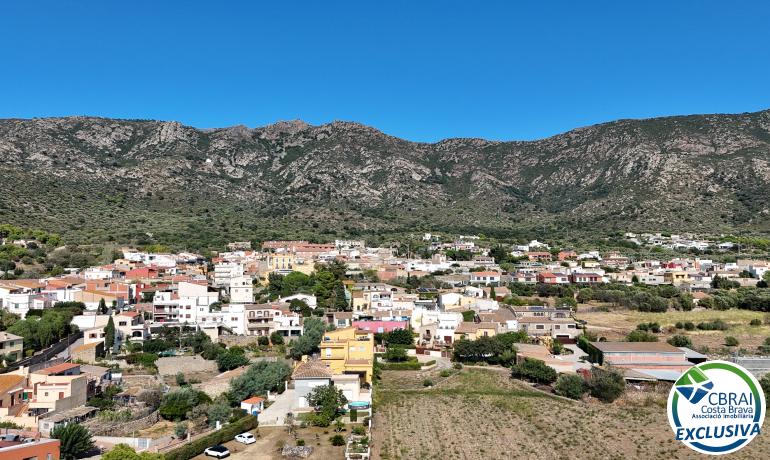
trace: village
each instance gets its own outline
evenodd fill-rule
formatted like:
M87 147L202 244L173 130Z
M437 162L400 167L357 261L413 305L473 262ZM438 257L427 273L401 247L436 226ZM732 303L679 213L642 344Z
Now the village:
M124 247L109 264L66 269L56 276L24 279L9 269L0 276L0 458L151 458L182 459L231 456L235 458L433 458L401 437L415 431L415 410L439 411L447 394L462 394L469 386L488 388L485 398L500 398L491 410L506 408L506 417L530 411L529 402L512 401L506 397L539 398L551 404L582 404L609 412L634 401L655 401L693 365L712 359L732 360L750 370L770 392L770 262L740 243L674 235L625 233L623 242L647 257L634 257L622 249L580 251L536 241L502 244L477 236L448 237L425 233L419 251L367 246L364 240L234 242L212 255ZM451 438L434 438L434 450L449 442L456 458L470 458L480 447L471 440L461 446ZM32 239L2 240L4 247L32 248L42 244ZM745 454L767 453L768 443L756 442ZM487 450L490 459L506 454ZM666 437L660 445L676 449Z

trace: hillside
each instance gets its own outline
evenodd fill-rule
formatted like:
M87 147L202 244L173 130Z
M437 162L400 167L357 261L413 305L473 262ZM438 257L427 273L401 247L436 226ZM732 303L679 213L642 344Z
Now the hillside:
M433 144L408 142L354 122L335 122L315 127L296 120L253 129L241 126L203 131L174 122L79 117L0 120L0 177L4 180L0 200L0 221L57 232L70 241L162 242L195 248L242 238L288 237L314 234L379 235L438 230L509 235L544 227L555 234L621 230L658 230L716 232L768 229L768 200L770 189L770 110L751 114L682 116L643 120L623 120L579 129L533 142L494 142L477 139L449 139Z

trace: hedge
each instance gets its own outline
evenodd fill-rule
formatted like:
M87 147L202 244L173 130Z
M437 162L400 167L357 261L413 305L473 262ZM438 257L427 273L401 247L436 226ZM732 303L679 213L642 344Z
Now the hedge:
M408 362L384 363L382 365L382 370L420 370L422 366L421 362L415 361L406 361Z
M248 415L235 422L224 425L221 429L169 452L164 455L165 460L188 460L203 453L206 448L232 440L236 435L253 429L258 427L258 419L254 416Z

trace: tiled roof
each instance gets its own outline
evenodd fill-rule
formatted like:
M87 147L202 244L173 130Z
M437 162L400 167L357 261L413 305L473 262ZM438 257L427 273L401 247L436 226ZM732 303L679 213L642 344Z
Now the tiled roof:
M299 364L295 369L292 375L292 379L303 379L326 378L331 378L332 374L331 372L325 364L317 360L310 360Z
M264 401L264 398L255 396L256 397L253 397L243 400L242 403L251 404L256 404L262 401Z
M56 365L43 369L34 372L34 373L44 375L49 375L56 374L70 370L75 368L79 368L80 366L79 364L71 363L63 363Z
M0 375L0 395L12 389L18 385L25 381L25 377L21 375L13 374L7 374L3 375Z

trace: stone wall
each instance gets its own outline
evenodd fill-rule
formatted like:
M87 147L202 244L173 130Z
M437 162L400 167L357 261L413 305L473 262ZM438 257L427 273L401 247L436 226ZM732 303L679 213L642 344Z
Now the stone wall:
M147 428L158 422L160 418L157 410L144 417L126 422L105 422L97 417L89 420L82 424L95 436L103 435L116 436L120 436L131 435L133 432Z

